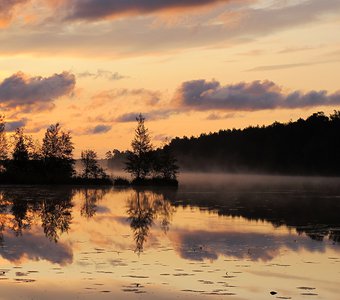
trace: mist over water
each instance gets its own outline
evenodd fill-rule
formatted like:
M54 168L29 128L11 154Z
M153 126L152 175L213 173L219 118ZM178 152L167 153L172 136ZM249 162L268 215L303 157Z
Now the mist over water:
M340 293L338 285L340 278L340 191L339 178L303 177L190 173L182 173L179 178L180 184L179 188L138 189L53 187L44 186L0 187L0 241L2 246L0 250L2 291L4 299L18 299L26 297L42 299L112 299L140 299L219 299L223 298L238 299L304 299L308 298L337 300Z

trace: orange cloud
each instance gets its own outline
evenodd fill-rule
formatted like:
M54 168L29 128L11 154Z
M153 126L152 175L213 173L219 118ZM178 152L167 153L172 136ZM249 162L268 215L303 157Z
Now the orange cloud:
M157 0L98 0L73 0L68 4L66 9L68 13L67 19L72 20L86 20L90 21L116 17L123 15L132 15L147 14L164 11L172 11L196 8L204 6L215 5L219 3L227 3L233 0L165 0L161 1Z
M12 19L14 12L17 7L30 1L31 0L4 0L0 1L0 28L6 27L10 22Z

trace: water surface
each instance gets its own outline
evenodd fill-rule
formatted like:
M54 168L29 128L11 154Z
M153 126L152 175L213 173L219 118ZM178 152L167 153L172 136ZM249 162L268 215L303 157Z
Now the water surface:
M1 299L239 299L340 299L340 179L274 177L258 176L195 175L182 177L179 189L168 189L138 190L134 189L8 186L0 186L0 271Z

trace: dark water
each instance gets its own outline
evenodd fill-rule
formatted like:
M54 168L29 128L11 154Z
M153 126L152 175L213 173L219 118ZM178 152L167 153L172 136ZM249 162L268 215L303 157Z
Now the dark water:
M184 175L178 190L172 189L137 190L132 189L51 187L0 187L0 271L1 299L185 299L340 299L340 179L269 177L264 176Z

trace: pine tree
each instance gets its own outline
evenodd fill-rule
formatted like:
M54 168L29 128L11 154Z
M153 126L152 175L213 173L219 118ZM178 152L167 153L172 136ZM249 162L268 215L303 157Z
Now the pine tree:
M136 119L137 123L137 127L135 130L135 135L133 140L131 144L132 148L132 152L129 152L125 170L132 174L136 179L144 178L151 172L152 166L152 145L150 139L149 133L147 128L146 128L144 123L145 119L140 113Z

